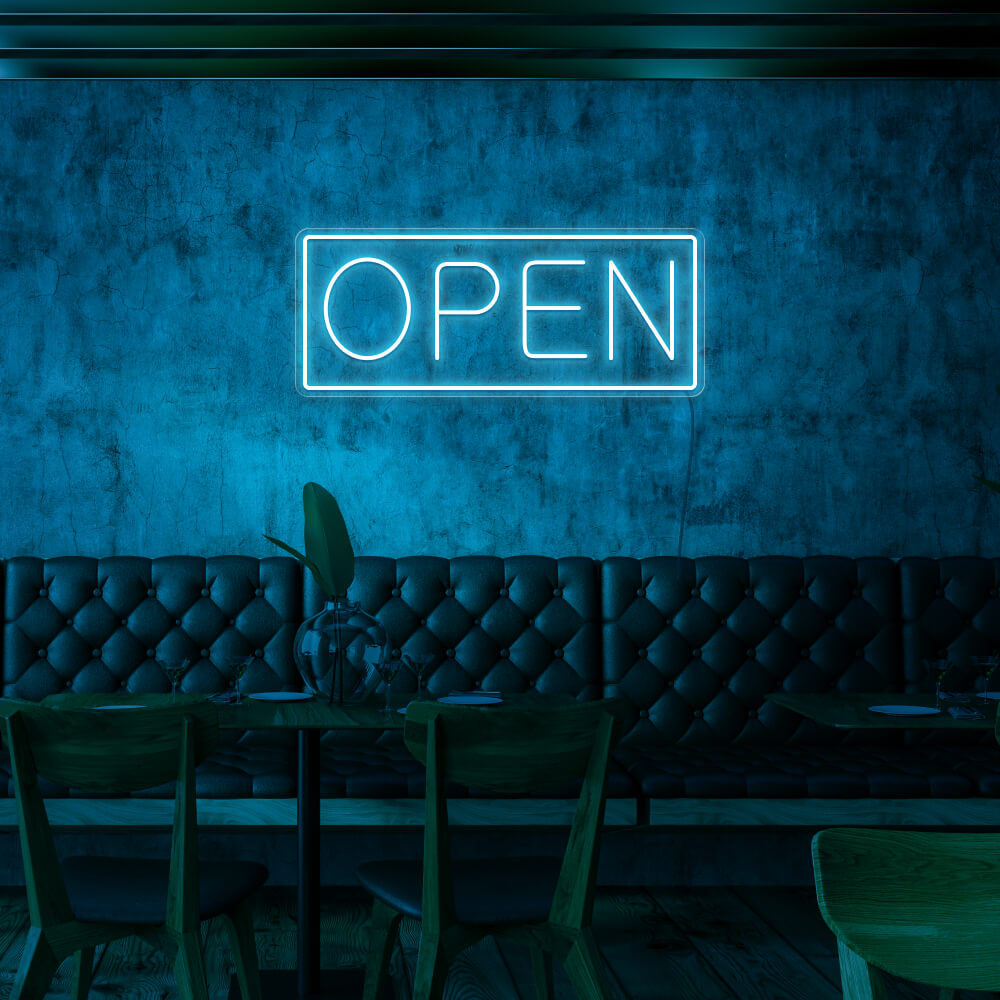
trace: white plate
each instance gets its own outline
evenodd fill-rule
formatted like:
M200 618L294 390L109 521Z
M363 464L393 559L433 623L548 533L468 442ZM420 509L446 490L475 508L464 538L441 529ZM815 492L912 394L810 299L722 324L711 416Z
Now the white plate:
M94 710L117 710L140 709L144 708L145 706L134 704L109 704L105 705L92 706Z
M937 708L931 707L908 705L881 705L879 706L871 706L868 710L876 713L894 716L925 716L941 714L941 710Z
M442 697L438 699L438 703L450 705L489 705L502 703L502 698L494 696L470 695L455 695Z
M259 692L247 694L247 698L254 700L269 702L293 702L311 700L313 696L308 692Z

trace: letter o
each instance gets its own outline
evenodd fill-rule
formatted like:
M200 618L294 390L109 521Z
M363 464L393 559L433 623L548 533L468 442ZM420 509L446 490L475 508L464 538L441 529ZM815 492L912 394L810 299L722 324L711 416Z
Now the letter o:
M363 257L349 261L338 269L329 282L324 298L324 320L328 333L336 345L344 354L361 361L373 361L385 357L397 348L406 334L411 318L411 300L406 283L398 271L384 260L371 257ZM345 271L354 266L362 263L373 263L386 268L398 281L403 291L406 307L406 314L403 326L395 341L384 351L371 355L364 355L351 351L340 341L335 333L329 317L329 300L335 284L338 279Z

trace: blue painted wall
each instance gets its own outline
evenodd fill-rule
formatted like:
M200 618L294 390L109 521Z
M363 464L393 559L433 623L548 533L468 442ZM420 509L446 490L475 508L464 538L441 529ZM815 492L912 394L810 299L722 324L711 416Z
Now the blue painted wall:
M996 452L1000 231L1000 84L993 82L886 81L516 82L0 81L0 283L2 416L1 554L271 553L261 531L299 542L301 482L315 478L339 496L360 553L653 554L677 551L693 414L695 430L684 553L996 554L1000 500L972 483L977 470L1000 478ZM541 226L698 227L706 240L706 391L697 399L306 399L296 393L293 368L294 236L303 227Z

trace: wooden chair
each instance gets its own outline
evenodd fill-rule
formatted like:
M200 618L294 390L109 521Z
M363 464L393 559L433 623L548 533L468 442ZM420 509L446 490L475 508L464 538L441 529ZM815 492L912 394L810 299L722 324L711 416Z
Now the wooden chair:
M923 984L940 987L940 1000L952 1000L956 990L1000 991L1000 963L997 945L1000 911L1000 835L829 828L817 834L811 843L819 910L837 938L844 1000L882 1000L886 995L882 971Z
M498 934L528 945L539 1000L551 1000L553 954L562 962L579 997L607 1000L613 995L591 928L594 887L605 802L609 755L620 734L620 702L607 701L574 704L555 711L523 711L505 708L450 706L418 701L408 706L403 737L411 753L426 765L424 860L372 861L358 866L358 879L374 896L363 1000L376 1000L385 979L401 916L419 919L422 925L412 1000L430 1000L441 997L447 969L456 954L488 934ZM584 778L564 858L538 858L451 860L445 782L453 781L495 793L543 791Z
M43 998L60 962L74 955L72 998L82 1000L89 992L95 947L132 934L159 944L172 959L180 995L191 1000L209 1000L199 926L202 920L217 915L224 917L244 1000L261 1000L250 894L267 880L267 870L254 862L231 861L198 865L194 767L215 748L218 740L217 708L213 705L191 704L152 709L89 711L52 709L24 703L3 720L15 789L30 922L26 945L11 994L12 1000ZM129 792L177 779L170 860L106 858L71 858L59 863L38 780L40 776L69 787L94 791Z

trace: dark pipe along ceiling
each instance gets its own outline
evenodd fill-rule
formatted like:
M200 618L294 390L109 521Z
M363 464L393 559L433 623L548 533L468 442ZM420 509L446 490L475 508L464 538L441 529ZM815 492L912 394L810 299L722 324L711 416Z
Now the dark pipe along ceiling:
M370 12L357 3L322 4L293 0L284 9L234 2L197 3L0 3L0 76L11 78L97 78L101 77L534 78L605 79L860 77L994 78L1000 75L1000 14L946 9L945 5L885 4L867 12L858 4L653 3L648 0L528 3L473 7L458 0L426 5L396 1Z

